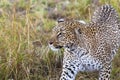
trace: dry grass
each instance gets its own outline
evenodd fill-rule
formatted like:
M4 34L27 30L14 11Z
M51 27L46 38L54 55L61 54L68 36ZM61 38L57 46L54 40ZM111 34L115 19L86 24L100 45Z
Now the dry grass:
M61 72L62 59L63 53L62 55L62 50L57 53L53 52L48 48L47 43L48 38L49 40L51 30L54 26L56 22L57 19L61 17L70 17L78 19L82 19L86 21L90 20L91 14L96 6L99 5L106 3L112 4L117 10L119 13L120 11L120 1L118 0L108 0L110 1L105 0L101 0L98 2L93 2L89 0L77 0L73 1L73 0L68 1L60 0L1 0L0 3L0 80L51 80L58 80ZM114 80L120 80L120 55L117 55L115 60L114 61L113 66L114 66L111 78ZM77 80L97 80L96 76L98 76L94 73L81 73L77 76Z

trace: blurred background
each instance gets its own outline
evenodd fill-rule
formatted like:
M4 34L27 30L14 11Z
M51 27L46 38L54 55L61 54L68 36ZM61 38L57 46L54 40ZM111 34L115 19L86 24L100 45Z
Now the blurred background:
M120 15L120 0L0 0L0 80L59 80L62 64L63 51L55 52L51 51L48 46L48 41L50 37L52 28L54 27L57 22L57 19L62 18L70 17L79 20L83 20L87 22L91 19L92 14L96 7L97 7L104 4L111 4L117 11ZM115 58L113 62L113 68L111 77L112 79L110 80L120 80L120 52ZM83 72L85 73L79 73L77 76L76 80L97 80L97 76L95 72L89 73Z

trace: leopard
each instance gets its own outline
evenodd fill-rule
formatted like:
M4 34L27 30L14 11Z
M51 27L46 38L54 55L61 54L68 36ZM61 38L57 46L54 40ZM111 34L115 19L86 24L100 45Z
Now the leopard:
M51 37L48 43L50 48L54 51L57 51L61 49L64 49L63 56L64 54L63 58L62 73L61 72L60 80L75 80L77 74L80 72L98 71L98 80L110 80L110 78L112 67L112 62L120 47L120 25L119 16L114 7L108 4L107 4L99 6L94 12L92 17L90 21L86 23L87 22L81 22L77 20L73 19L59 19L57 24L52 30Z

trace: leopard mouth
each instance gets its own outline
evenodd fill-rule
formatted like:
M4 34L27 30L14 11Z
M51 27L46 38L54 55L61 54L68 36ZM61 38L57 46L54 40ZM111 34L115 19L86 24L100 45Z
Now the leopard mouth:
M60 49L64 47L59 45L54 48Z
M50 50L57 51L59 50L64 47L59 45L56 46L50 45L48 46L52 49Z

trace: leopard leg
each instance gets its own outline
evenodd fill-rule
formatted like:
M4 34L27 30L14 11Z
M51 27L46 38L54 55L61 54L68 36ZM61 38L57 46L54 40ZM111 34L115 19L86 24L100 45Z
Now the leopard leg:
M75 80L76 75L78 72L79 67L78 67L74 61L66 61L63 65L62 73L60 79L61 80Z
M99 75L99 80L110 80L111 67L111 65L108 65L104 67L100 70Z

